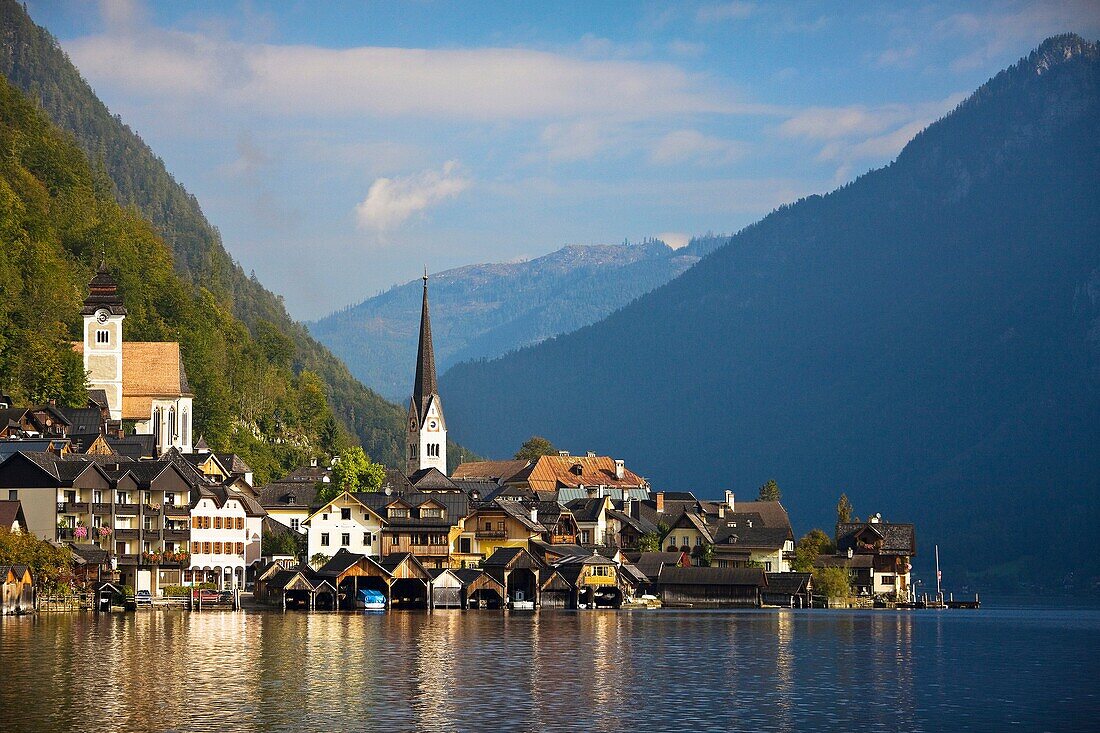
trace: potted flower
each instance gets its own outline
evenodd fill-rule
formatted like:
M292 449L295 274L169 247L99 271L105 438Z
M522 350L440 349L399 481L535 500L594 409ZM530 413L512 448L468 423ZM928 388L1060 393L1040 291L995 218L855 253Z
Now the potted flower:
M78 525L74 530L74 538L79 539L86 539L88 535L88 530L86 526Z
M106 538L110 537L112 533L112 530L109 526L103 525L99 527L99 536L102 538Z

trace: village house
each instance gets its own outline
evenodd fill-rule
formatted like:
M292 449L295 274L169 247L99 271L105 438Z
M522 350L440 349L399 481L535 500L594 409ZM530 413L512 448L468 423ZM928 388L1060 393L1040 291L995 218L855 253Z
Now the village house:
M315 460L312 465L301 467L293 471L284 478L274 481L259 489L257 493L260 502L271 518L297 532L304 532L303 522L310 516L318 491L318 486L331 483L331 469L327 467L318 467Z
M658 586L663 605L673 607L682 606L706 608L711 607L758 607L762 605L762 593L767 587L767 575L760 568L673 567L664 566L658 578Z
M27 522L23 512L21 502L17 500L13 501L9 500L0 500L0 530L8 531L14 533L21 533L27 531Z
M416 491L392 495L381 492L367 492L356 494L357 498L373 507L385 519L382 531L382 554L411 553L428 569L448 568L452 563L452 549L460 543L462 519L469 514L469 498L460 491L439 490L426 492Z
M864 522L843 523L836 526L837 557L852 561L869 559L869 585L866 589L871 596L885 595L897 600L908 600L912 595L911 574L911 559L916 555L916 546L914 525L909 523L894 523L883 521L879 513Z
M537 506L529 508L519 502L505 499L497 499L478 507L462 520L457 536L454 557L456 566L474 566L503 548L526 548L531 539L540 538L548 534L547 528L539 522Z
M348 492L344 491L328 503L320 506L300 525L307 535L307 559L319 556L330 558L340 550L372 557L376 559L382 555L382 530L386 520L376 507L371 506Z
M35 591L34 578L29 567L25 565L0 565L0 615L28 613L35 609Z

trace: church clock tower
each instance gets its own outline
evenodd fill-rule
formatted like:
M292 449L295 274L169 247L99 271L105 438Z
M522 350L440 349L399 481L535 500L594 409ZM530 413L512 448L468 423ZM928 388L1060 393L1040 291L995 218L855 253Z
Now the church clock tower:
M122 420L122 391L123 374L122 357L123 321L127 314L118 291L117 283L108 271L104 262L99 268L89 285L90 295L85 299L81 312L84 321L83 344L84 370L89 373L88 379L89 389L103 389L106 394L111 420Z
M422 469L436 468L447 474L447 431L441 401L439 397L428 302L428 277L425 271L423 290L422 310L415 380L407 421L407 435L406 472L410 475Z

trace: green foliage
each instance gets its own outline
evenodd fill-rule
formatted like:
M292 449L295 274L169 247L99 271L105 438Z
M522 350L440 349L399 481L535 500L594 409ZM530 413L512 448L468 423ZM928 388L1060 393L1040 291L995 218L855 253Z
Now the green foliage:
M188 597L191 592L191 588L183 585L170 585L163 588L163 595L172 598Z
M698 566L709 567L713 562L715 551L713 543L704 543L693 547L691 553L693 560Z
M36 586L40 589L53 587L62 579L68 576L72 565L71 552L66 548L60 548L48 542L39 539L32 534L20 532L12 532L7 529L0 528L0 566L17 564L28 566L33 574Z
M345 490L352 493L360 491L379 491L385 479L385 467L373 462L360 447L356 446L343 450L332 467L332 482L319 484L317 502L329 502Z
M314 569L318 569L327 563L332 557L326 554L318 552L310 557L310 564Z
M299 551L298 540L289 530L286 532L265 532L262 539L261 548L262 554L266 557L271 557L277 555L284 555L297 556Z
M661 535L655 532L649 532L642 535L639 539L637 545L637 550L641 552L654 552L660 550L661 539Z
M836 508L837 516L837 524L849 523L851 520L853 508L848 498L845 493L842 493L840 497Z
M196 394L194 432L203 434L215 450L237 452L254 468L256 481L263 484L321 451L323 443L334 448L347 443L328 405L324 382L313 370L292 371L288 339L270 325L260 327L257 339L210 291L188 284L174 273L172 256L154 231L131 210L122 210L77 148L50 125L42 113L0 79L0 148L8 152L0 158L0 230L5 245L0 256L0 390L10 392L19 403L37 403L53 398L62 404L83 405L87 398L81 357L72 350L69 341L80 338L82 323L79 311L90 277L102 256L117 279L129 314L125 323L125 338L132 341L179 340L190 385Z
M846 569L838 567L826 567L813 569L813 577L815 594L831 599L844 598L849 596L850 592L849 574Z
M558 451L548 439L540 436L531 436L521 447L514 457L518 460L529 460L534 461L543 456L557 455Z
M205 218L196 199L174 180L151 149L99 100L48 32L35 25L19 2L0 0L0 27L5 39L0 69L12 85L33 98L37 111L22 102L9 109L13 94L6 84L2 96L9 123L13 113L41 130L10 132L3 139L7 175L0 185L0 385L27 402L31 391L71 404L82 402L80 389L62 363L69 339L76 338L77 308L101 248L122 287L130 315L126 322L126 338L182 341L188 377L196 394L196 426L215 450L237 450L234 421L241 421L259 440L250 445L259 483L275 476L291 461L286 450L320 449L317 429L326 430L327 454L354 442L344 432L349 429L372 455L393 466L403 461L404 411L355 381L345 365L289 317L280 298L249 277L225 250L218 232ZM308 370L319 380L340 430L335 436L324 412L313 410L318 394L312 379L296 385L291 377ZM47 378L32 384L31 353L44 356ZM43 141L45 116L74 137L66 140L51 131ZM91 169L76 152L76 145L95 165Z
M759 488L758 499L761 501L773 501L778 502L781 498L781 493L779 487L774 479L769 479L766 483Z
M799 572L812 572L818 555L835 553L835 542L821 529L812 529L797 542L795 553L795 560L791 563L792 570Z

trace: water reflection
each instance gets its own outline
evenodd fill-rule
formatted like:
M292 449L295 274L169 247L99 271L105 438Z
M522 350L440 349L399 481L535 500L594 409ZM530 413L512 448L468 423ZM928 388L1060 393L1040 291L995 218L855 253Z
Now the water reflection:
M858 727L861 731L938 730L949 720L952 728L1088 728L1099 711L1094 650L1100 647L1100 614L1086 612L1039 623L1030 615L783 611L752 612L542 612L535 614L448 611L372 614L265 614L163 611L108 615L66 614L0 619L0 731L166 730L296 731L301 730L738 730Z

